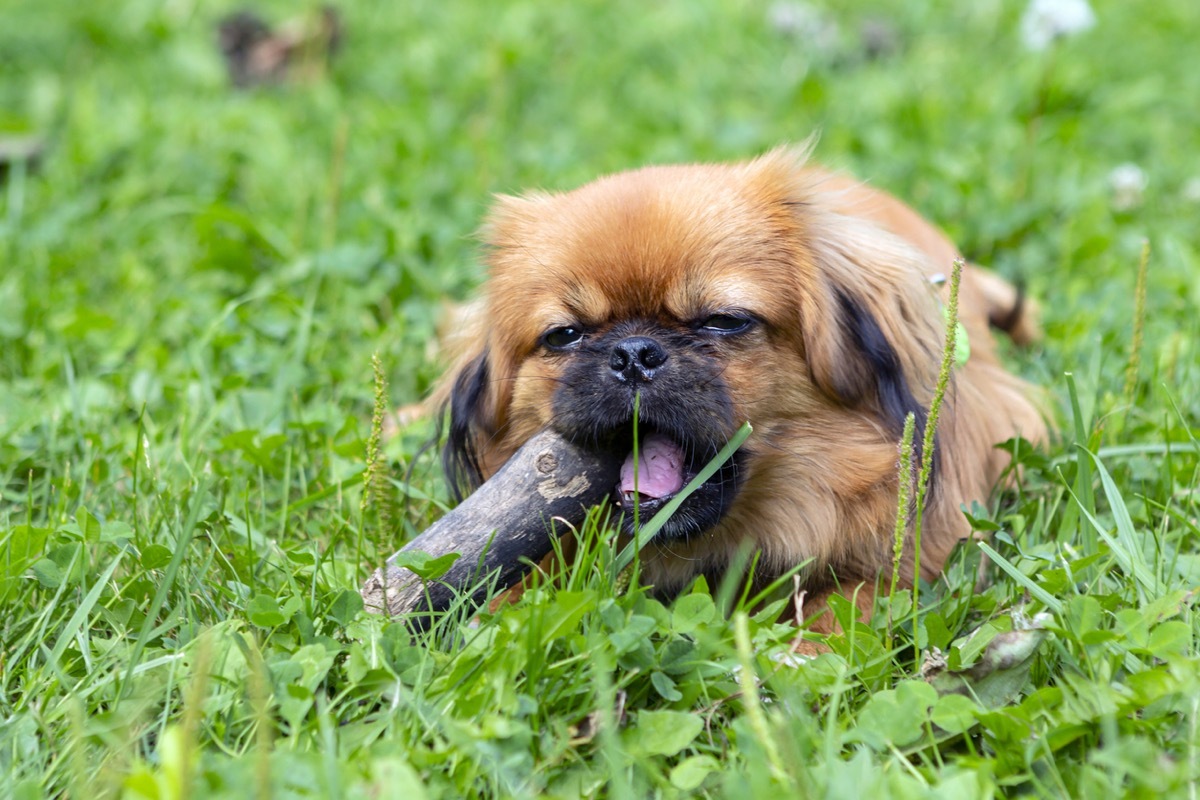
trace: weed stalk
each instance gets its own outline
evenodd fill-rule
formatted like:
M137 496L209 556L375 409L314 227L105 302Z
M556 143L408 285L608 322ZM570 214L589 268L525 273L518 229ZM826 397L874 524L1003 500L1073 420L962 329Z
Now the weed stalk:
M892 634L892 612L900 576L900 567L903 554L905 536L908 530L912 508L913 469L913 441L915 433L915 414L909 413L906 417L899 449L899 476L897 510L893 541L893 567L889 591L888 623L887 632L887 648L891 650Z
M1125 377L1123 396L1126 413L1133 407L1140 369L1141 353L1143 343L1146 308L1146 284L1151 247L1148 239L1143 239L1135 285L1135 298L1134 325Z
M944 346L938 379L927 417L921 452L921 466L917 483L913 525L913 543L914 559L913 578L912 623L915 642L918 619L921 566L921 540L924 509L934 462L935 432L955 361L958 323L958 306L959 290L964 263L962 259L956 259L953 265L949 285L949 295L946 302L946 324ZM915 647L915 656L919 665L921 656L920 647Z

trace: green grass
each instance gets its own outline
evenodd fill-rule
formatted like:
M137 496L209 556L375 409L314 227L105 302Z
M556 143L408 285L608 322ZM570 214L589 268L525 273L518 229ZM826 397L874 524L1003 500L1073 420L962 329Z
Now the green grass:
M0 184L0 797L714 796L1193 796L1200 773L1200 660L1193 592L1200 577L1200 237L1197 233L1200 111L1200 7L1190 0L1099 4L1097 27L1039 55L1025 52L1017 34L1021 3L829 4L843 35L821 48L773 29L766 5L746 2L345 2L346 47L328 75L291 86L232 93L213 45L213 25L229 5L135 0L119 4L18 0L6 3L0 24L0 133L41 133L50 145L38 171L11 170ZM446 298L465 297L481 278L472 237L492 193L574 186L601 173L652 162L746 157L818 130L818 158L901 195L945 227L971 257L1021 279L1045 307L1047 340L1034 351L1011 354L1014 367L1047 388L1063 435L1047 453L1024 453L1020 487L971 512L993 555L990 587L973 592L980 548L963 547L913 616L909 594L897 593L870 624L850 624L828 654L795 669L782 657L794 632L768 611L747 614L729 587L699 587L669 607L615 581L610 546L593 537L575 574L471 625L462 613L414 642L402 627L362 613L356 590L370 569L442 511L447 494L419 426L383 446L392 477L364 514L361 498L373 402L372 354L378 354L397 405L421 398L441 367L427 348ZM917 656L939 648L952 672L1006 653L1013 646L1021 663L972 683L973 699L921 680ZM1136 162L1149 177L1143 203L1115 211L1106 176L1121 162ZM862 57L855 31L884 14L900 47L878 61ZM1142 240L1151 242L1140 350L1128 383ZM263 9L275 20L289 12L282 0ZM1020 627L1043 611L1041 632Z

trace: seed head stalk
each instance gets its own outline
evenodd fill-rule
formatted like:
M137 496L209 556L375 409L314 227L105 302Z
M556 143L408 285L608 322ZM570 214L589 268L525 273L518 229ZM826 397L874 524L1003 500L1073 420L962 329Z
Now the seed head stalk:
M921 564L921 541L923 517L934 461L935 434L940 413L955 361L958 325L958 306L959 290L964 263L961 259L955 259L950 279L945 318L946 325L943 353L937 382L926 422L921 451L921 466L917 483L913 527L913 542L914 554L912 620L915 640L919 603ZM918 646L916 655L919 663L920 653Z

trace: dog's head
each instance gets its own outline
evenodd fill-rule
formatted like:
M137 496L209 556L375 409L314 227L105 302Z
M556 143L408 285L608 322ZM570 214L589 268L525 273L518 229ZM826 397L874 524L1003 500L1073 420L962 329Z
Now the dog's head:
M902 242L858 218L840 213L826 174L803 166L803 155L782 149L751 162L737 165L656 167L606 177L569 193L500 198L485 229L491 273L473 344L454 377L445 463L456 488L471 488L494 472L534 432L549 425L576 442L631 451L636 407L642 457L628 457L613 498L628 511L637 503L644 518L673 495L749 420L756 431L741 452L686 501L659 537L682 539L713 528L738 504L739 496L784 450L793 470L806 456L794 422L836 441L845 426L870 429L893 448L908 412L923 421L940 349L937 303L927 285L920 258ZM827 468L814 458L811 471Z

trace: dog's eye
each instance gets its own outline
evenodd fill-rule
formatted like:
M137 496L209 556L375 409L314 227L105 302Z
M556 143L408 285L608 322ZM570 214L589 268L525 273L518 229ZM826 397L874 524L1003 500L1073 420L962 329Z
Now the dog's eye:
M716 333L725 334L741 333L749 329L755 320L749 317L726 314L716 314L705 319L700 326L703 330Z
M551 349L564 349L579 342L583 337L583 333L580 329L569 326L565 326L553 329L544 334L542 338L544 345Z

